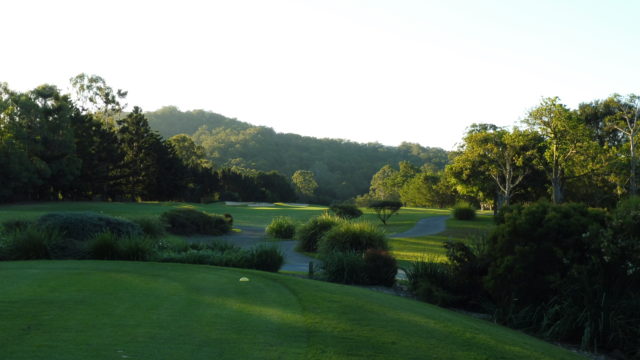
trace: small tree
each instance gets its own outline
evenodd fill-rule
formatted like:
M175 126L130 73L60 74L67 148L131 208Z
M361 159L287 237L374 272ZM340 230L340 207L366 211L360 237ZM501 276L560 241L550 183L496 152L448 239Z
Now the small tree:
M384 201L374 201L368 206L375 211L378 217L383 223L385 225L387 224L387 220L394 214L398 212L402 206L402 202L397 201L382 200Z

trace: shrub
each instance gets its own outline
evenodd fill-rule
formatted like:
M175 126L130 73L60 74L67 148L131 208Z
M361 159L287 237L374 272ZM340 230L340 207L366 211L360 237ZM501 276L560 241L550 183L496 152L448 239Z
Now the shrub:
M17 231L21 231L26 229L34 225L34 221L27 220L11 219L13 220L8 220L4 221L1 225L1 227L5 234L9 234Z
M168 232L181 235L189 235L198 234L218 236L226 233L230 231L232 227L223 216L209 214L194 209L180 208L170 210L162 214L159 218L166 224Z
M147 237L156 239L161 237L166 234L165 224L158 218L154 217L141 217L132 219L132 221L138 225L141 229L144 235Z
M299 227L296 232L296 237L298 241L297 249L300 251L311 252L317 252L319 239L332 228L338 224L344 222L343 220L337 217L328 215L323 215L311 218L308 222Z
M350 204L334 204L328 209L331 211L338 217L348 220L353 219L360 217L363 213L356 205Z
M344 222L332 228L321 238L318 246L319 252L327 254L334 252L356 252L362 254L369 249L388 250L388 245L386 236L382 230L370 223L356 223Z
M147 261L152 257L153 253L153 242L148 238L140 236L142 237L126 237L121 240L118 247L118 259L122 260L139 261Z
M119 255L118 241L119 241L118 237L109 231L94 235L87 243L87 249L88 255L91 259L108 260L113 260L118 259Z
M367 274L365 262L361 253L353 252L330 252L322 255L322 263L321 267L324 271L324 275L328 281L333 282L347 284L367 284Z
M473 206L466 202L459 202L453 207L452 214L456 220L471 220L475 219L476 215L476 211Z
M389 287L393 286L395 282L398 269L395 258L386 251L381 250L369 249L364 255L365 271L368 284L373 285L381 285Z
M228 213L225 213L223 216L225 220L231 227L233 226L233 222L234 220L232 215Z
M450 290L453 286L455 279L450 268L447 264L434 261L434 259L424 259L426 260L412 262L410 266L405 270L409 284L409 290L419 299L430 303L442 306L450 306L458 303L458 298L452 294Z
M4 257L9 260L23 260L46 259L52 259L51 248L61 241L61 237L58 232L51 230L45 230L35 227L30 227L22 230L17 230L7 236L5 247L3 247Z
M114 234L121 237L128 236L138 236L142 235L142 231L139 225L127 220L90 212L60 212L46 214L40 217L37 221L37 225L44 229L50 229L63 234L65 238L82 242L86 241L97 234L109 231Z
M263 244L255 247L249 250L249 267L254 269L273 272L278 272L284 262L284 257L281 251L276 247Z
M267 226L266 231L267 234L275 238L286 239L292 239L295 234L295 224L291 218L287 217L275 217L269 225Z

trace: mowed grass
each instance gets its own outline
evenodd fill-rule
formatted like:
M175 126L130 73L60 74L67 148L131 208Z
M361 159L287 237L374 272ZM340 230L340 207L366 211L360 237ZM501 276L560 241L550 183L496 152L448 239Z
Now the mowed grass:
M45 202L39 203L0 205L0 222L13 219L36 219L47 212L68 211L90 211L128 218L133 218L147 216L158 216L162 213L173 208L191 208L212 213L222 214L229 213L234 217L234 225L265 227L277 216L285 216L290 217L299 224L305 222L310 218L321 214L329 208L322 206L299 206L287 205L278 203L274 206L253 207L249 206L228 206L221 202L209 204L169 202L144 202L140 203L128 202ZM379 225L389 234L406 231L413 227L417 221L423 218L448 213L448 210L440 210L413 208L402 208L399 213L391 217L387 226L383 226L372 209L363 208L364 215L357 221L368 221Z
M463 221L450 218L446 220L446 230L440 233L432 235L410 238L394 238L390 239L390 244L393 254L399 262L400 266L407 266L410 262L419 260L442 261L446 261L445 250L443 246L446 241L462 241L469 244L477 235L488 234L495 226L493 216L486 212L476 216L476 219L468 221Z
M0 262L0 358L5 359L230 359L579 359L575 354L512 330L420 302L363 289L255 271L192 265L151 263L82 261ZM248 277L250 282L238 282L242 276Z

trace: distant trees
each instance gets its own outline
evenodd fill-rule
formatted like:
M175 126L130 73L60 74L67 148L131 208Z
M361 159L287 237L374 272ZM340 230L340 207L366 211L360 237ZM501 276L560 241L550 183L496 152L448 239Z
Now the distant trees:
M243 200L274 201L292 201L296 196L287 178L275 172L253 171L246 175L235 169L214 169L213 164L205 158L204 150L185 135L173 137L169 142L151 129L142 110L136 107L128 114L123 113L126 92L110 88L102 78L94 75L81 74L71 79L74 95L63 94L55 86L44 85L23 93L12 91L7 84L0 84L0 201L79 199L125 200L170 200L211 201L227 196Z
M292 176L292 182L295 187L297 192L303 197L308 199L312 197L318 187L318 185L315 179L313 172L306 170L297 170Z

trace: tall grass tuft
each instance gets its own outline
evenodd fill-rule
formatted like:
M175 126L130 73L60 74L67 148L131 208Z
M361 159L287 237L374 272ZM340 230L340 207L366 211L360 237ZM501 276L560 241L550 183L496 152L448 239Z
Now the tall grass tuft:
M295 236L296 226L293 220L289 217L275 217L269 225L267 226L266 231L267 234L275 238L284 239L291 239Z
M335 226L344 222L344 220L340 218L326 214L323 215L311 218L308 222L298 227L296 231L296 237L298 241L297 249L300 251L309 252L318 252L318 244L321 237Z

